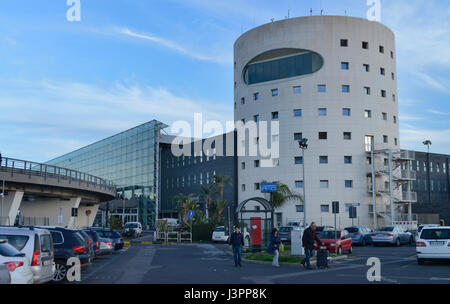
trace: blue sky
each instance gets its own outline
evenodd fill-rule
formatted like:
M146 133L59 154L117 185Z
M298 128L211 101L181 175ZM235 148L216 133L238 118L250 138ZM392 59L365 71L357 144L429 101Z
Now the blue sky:
M45 161L154 118L170 124L178 120L192 120L194 112L203 112L204 119L233 120L233 42L244 32L258 25L285 18L289 8L291 17L309 15L310 7L316 15L324 8L324 14L365 17L367 9L366 0L321 1L317 0L133 0L81 0L81 22L68 22L66 18L66 0L4 0L0 4L0 150L4 155L37 161ZM393 30L397 39L398 74L402 148L424 150L422 142L425 138L433 140L432 152L450 154L450 109L447 103L450 97L450 6L447 0L383 0L382 5L382 22Z

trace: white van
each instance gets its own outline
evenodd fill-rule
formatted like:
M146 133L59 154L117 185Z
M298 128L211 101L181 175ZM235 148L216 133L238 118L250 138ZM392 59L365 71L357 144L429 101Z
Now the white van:
M135 236L140 237L141 237L143 233L142 224L139 222L129 222L125 224L123 228L124 228L124 233L126 234L128 233L130 229L134 229L135 233Z

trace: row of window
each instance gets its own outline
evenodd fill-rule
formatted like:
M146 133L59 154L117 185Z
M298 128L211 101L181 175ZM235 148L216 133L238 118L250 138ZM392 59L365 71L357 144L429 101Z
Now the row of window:
M435 163L431 161L430 162L429 166L430 172L431 173L435 173L433 172L446 174L447 172L447 164L445 163L441 164L437 162ZM417 167L413 168L413 162L410 163L410 170L414 170L419 172L423 170L423 172L427 172L427 163L426 161L420 162L422 161L416 161L416 166Z
M188 156L176 157L172 156L170 160L169 157L166 161L166 167L167 169L171 168L188 166L192 164L194 165L198 163L197 162L201 163L210 161L210 159L215 160L217 159L215 148L211 156L207 155L197 156Z
M340 46L343 47L349 47L349 40L347 39L340 39ZM369 50L369 42L367 41L362 41L361 43L362 49ZM385 48L383 45L379 45L378 47L379 53L384 54L385 54ZM390 55L391 59L394 59L394 52L392 51L390 51Z
M320 205L320 212L323 213L330 213L330 204L324 204ZM296 212L299 213L303 213L304 211L304 206L302 205L296 205ZM354 204L345 204L346 212L348 215L349 207ZM363 229L365 228L360 228Z
M445 182L440 183L442 182L440 180L436 181L434 179L430 179L430 191L433 192L441 192L446 193L448 189L447 188L447 183ZM417 183L412 182L411 185L411 190L414 191L428 191L428 180L423 180L419 179L415 182Z
M341 70L350 70L350 63L348 62L341 62ZM362 71L365 72L369 72L371 71L371 67L370 64L363 64L362 67ZM382 67L380 67L379 71L381 76L386 76L386 68ZM392 80L395 80L395 73L393 72L391 72L391 76Z
M350 117L352 116L352 112L351 108L343 108L342 111L342 116L346 117ZM328 109L326 108L318 108L318 116L328 116ZM293 116L296 117L303 117L303 109L294 109L293 112ZM372 118L372 110L364 110L364 114L365 118ZM272 111L271 116L273 120L278 119L279 119L279 112L273 112ZM381 118L386 121L388 120L388 113L383 112L382 114L381 112ZM258 114L253 116L253 121L257 123L260 121L260 115ZM393 115L393 121L395 125L397 122L397 116ZM242 119L241 121L245 124L246 120Z
M205 173L207 174L200 173L197 178L197 174L178 177L174 178L173 176L171 179L167 178L166 181L166 189L172 188L173 189L188 187L197 184L197 180L199 185L203 185L204 184L208 185L213 183L214 181L214 176L216 175L216 171L211 172L213 173L207 172Z
M320 93L326 93L327 91L327 85L325 84L321 84L317 85L317 92ZM350 93L351 89L351 85L343 84L345 85L341 85L341 92L344 93ZM302 92L302 87L300 86L294 86L293 89L293 94L301 94ZM363 88L363 93L366 95L371 95L372 93L372 88L367 86ZM271 96L274 97L278 97L279 95L279 89L275 88L277 89L271 89ZM261 93L257 92L253 94L253 100L257 102L260 98L260 94ZM387 97L387 91L385 90L380 90L380 97L385 98ZM242 96L241 101L241 105L245 105L246 103L246 98ZM392 93L392 99L395 103L396 99L396 95ZM235 103L235 109L237 106L236 101Z
M329 187L329 180L320 180L319 186L323 189L328 189ZM344 183L344 187L347 188L353 188L354 183L353 180L345 180ZM304 181L302 180L297 180L299 181L295 181L295 188L300 189L302 189L304 186ZM261 184L259 183L254 183L254 191L259 191L261 188ZM244 192L246 191L246 184L242 184L241 187L241 191Z

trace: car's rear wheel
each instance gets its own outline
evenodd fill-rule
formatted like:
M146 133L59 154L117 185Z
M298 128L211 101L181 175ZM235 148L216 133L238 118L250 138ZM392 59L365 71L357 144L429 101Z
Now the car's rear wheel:
M365 247L367 245L366 240L364 237L361 243L361 246Z
M55 272L53 277L53 281L59 283L65 281L67 276L67 266L63 263L61 262L57 262L55 265Z
M400 239L398 238L397 237L395 244L396 247L400 247L401 245Z

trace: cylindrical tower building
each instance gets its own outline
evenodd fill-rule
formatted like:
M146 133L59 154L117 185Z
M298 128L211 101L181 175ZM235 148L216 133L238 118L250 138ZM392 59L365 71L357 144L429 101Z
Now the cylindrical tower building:
M271 160L272 167L261 166L262 158L245 156L240 156L238 162L239 201L261 196L260 185L262 181L284 183L298 193L303 194L302 187L306 187L306 207L307 223L314 221L322 225L334 225L331 202L339 200L341 208L339 218L341 228L351 224L347 210L349 206L357 206L358 216L354 224L373 225L370 165L372 161L368 152L372 141L376 150L387 149L400 150L399 134L396 71L395 40L393 32L382 24L359 18L339 16L313 16L287 19L263 25L247 32L237 40L234 47L235 103L235 121L279 121L279 134L272 134L271 139L279 142L279 158ZM276 210L275 223L279 225L303 220L303 205L298 202L291 202ZM303 160L298 141L307 137L309 146ZM377 211L383 211L382 198L378 198ZM257 143L257 138L246 138Z

